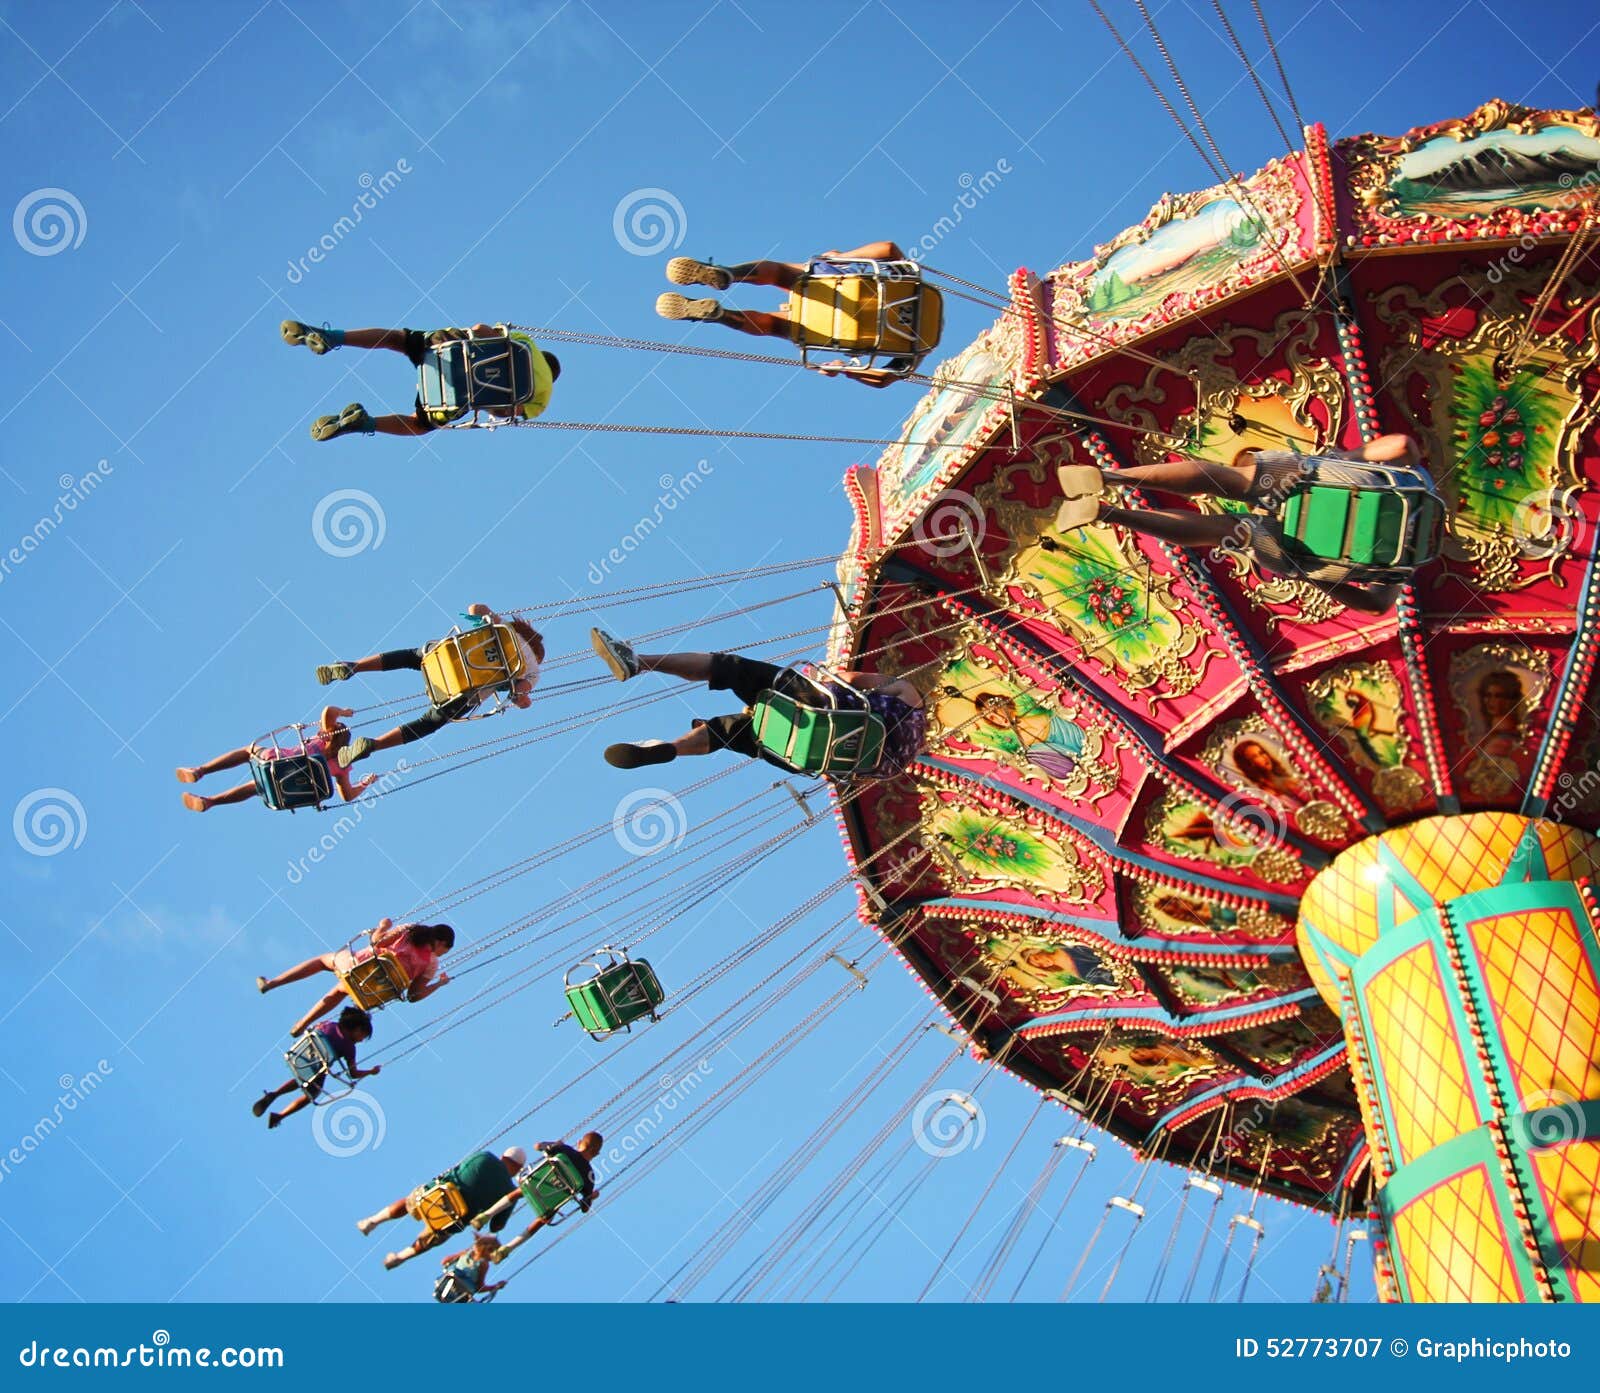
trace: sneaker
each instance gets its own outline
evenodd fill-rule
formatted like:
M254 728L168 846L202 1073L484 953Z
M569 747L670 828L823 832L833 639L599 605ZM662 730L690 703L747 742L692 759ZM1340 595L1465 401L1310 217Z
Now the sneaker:
M702 262L686 257L675 257L669 260L665 269L666 278L672 283L678 285L705 285L718 290L728 290L732 283L732 276L729 270L708 262Z
M638 674L640 669L637 657L632 646L594 627L591 631L591 642L595 651L619 681L625 681Z
M678 752L672 744L659 740L649 740L640 742L613 744L604 751L605 761L613 767L623 769L632 769L669 763L677 758Z
M656 312L662 317L669 320L690 320L708 322L715 322L723 317L723 308L719 302L710 298L691 300L674 292L660 294L656 303Z
M291 346L305 345L312 353L320 356L329 351L330 345L321 330L291 319L282 321L280 330L285 343Z
M373 749L373 741L366 737L358 736L340 749L337 754L337 763L341 769L347 769L354 763L370 754Z
M360 403L351 403L336 416L325 416L317 418L310 430L313 439L320 441L330 440L339 436L352 433L371 434L374 430L371 419L366 410Z
M267 1091L252 1106L252 1114L258 1118L262 1116L273 1101L274 1095Z
M352 674L351 664L339 662L316 666L315 671L317 681L323 686L348 679Z

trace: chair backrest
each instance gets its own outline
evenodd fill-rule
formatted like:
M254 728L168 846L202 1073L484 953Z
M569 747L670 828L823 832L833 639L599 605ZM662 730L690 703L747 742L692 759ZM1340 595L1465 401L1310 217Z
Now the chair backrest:
M1438 555L1442 538L1445 507L1427 477L1413 470L1373 466L1346 466L1341 462L1338 475L1331 477L1314 476L1296 487L1285 499L1279 515L1284 535L1316 558L1357 568L1356 580L1392 574L1402 579Z
M647 960L628 960L605 966L589 979L566 986L566 999L581 1027L595 1036L603 1036L627 1028L635 1021L652 1014L664 999L664 992L653 969Z
M252 778L258 793L270 809L291 811L302 808L318 807L332 796L333 779L323 756L304 753L278 756L265 760L252 757L251 763Z
M881 762L887 737L883 720L868 708L845 708L802 702L782 692L766 691L752 707L753 735L759 745L777 761L799 773L835 775L869 772Z
M535 376L531 351L526 343L504 336L445 341L426 350L419 368L418 396L425 411L487 410L512 408L531 398L535 389Z
M938 290L922 282L920 270L913 262L861 262L845 264L863 269L842 275L826 269L808 270L791 292L790 318L794 337L804 347L889 358L901 357L920 358L937 345L942 332L943 298Z
M509 687L525 671L522 649L513 630L506 624L489 624L465 631L454 630L428 650L423 659L422 672L430 701L437 707L463 695L485 693Z
M470 1303L474 1301L479 1291L479 1287L470 1272L452 1267L445 1270L435 1283L433 1294L436 1301L448 1304Z
M340 985L356 1006L369 1011L401 998L409 988L410 983L408 974L393 953L378 953L355 961L347 972L340 977Z
M516 1182L526 1201L537 1217L549 1219L567 1204L576 1201L583 1191L584 1178L577 1164L567 1155L558 1153L554 1155L543 1155L523 1168L517 1177Z
M465 1200L458 1186L452 1182L439 1182L417 1188L408 1199L407 1208L409 1213L432 1232L451 1232L471 1217Z
M303 1087L319 1086L331 1075L343 1076L343 1060L321 1032L312 1027L299 1037L284 1055L296 1082Z

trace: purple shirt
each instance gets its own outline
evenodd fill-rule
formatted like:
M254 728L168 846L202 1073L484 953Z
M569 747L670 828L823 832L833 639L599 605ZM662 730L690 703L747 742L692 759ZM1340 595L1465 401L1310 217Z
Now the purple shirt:
M318 1033L324 1037L336 1056L344 1060L350 1070L354 1071L357 1066L356 1043L348 1037L337 1023L323 1022L314 1027Z

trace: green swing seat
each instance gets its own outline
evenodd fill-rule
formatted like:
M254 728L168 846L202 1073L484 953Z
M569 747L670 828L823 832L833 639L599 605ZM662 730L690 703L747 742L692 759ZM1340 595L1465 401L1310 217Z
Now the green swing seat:
M565 981L565 992L569 1007L582 1028L597 1040L631 1029L631 1024L643 1018L657 1019L656 1009L664 1000L664 990L648 960L631 960L623 948L601 947L592 958L568 970ZM578 982L572 980L574 974L586 967L594 969L592 975Z
M1412 469L1371 464L1351 465L1340 462L1337 474L1319 470L1287 495L1279 519L1285 539L1319 560L1353 567L1357 573L1350 578L1371 583L1401 582L1439 554L1445 515L1444 505L1427 474Z
M516 1183L529 1207L538 1219L552 1220L570 1204L575 1205L581 1197L584 1187L584 1178L578 1166L569 1156L558 1153L554 1155L545 1154L523 1168L516 1178Z
M771 758L796 773L836 776L870 772L882 762L887 736L884 720L862 701L859 707L842 705L839 691L804 677L814 693L805 701L780 690L766 690L751 709L754 739Z

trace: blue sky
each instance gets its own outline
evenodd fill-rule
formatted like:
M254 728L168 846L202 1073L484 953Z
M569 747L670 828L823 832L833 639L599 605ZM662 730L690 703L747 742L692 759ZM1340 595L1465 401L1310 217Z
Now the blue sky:
M432 327L485 317L650 338L673 332L651 313L668 250L733 260L926 234L988 170L1009 169L926 259L989 286L1020 264L1042 272L1137 222L1162 191L1201 187L1204 169L1085 5L751 5L165 3L0 6L7 200L20 219L1 244L0 359L9 387L0 483L4 551L50 517L44 542L0 576L7 661L0 785L5 809L66 808L58 854L31 854L26 829L0 846L6 881L0 1152L58 1115L23 1162L0 1172L0 1297L34 1300L418 1300L427 1295L425 1262L390 1276L351 1221L430 1175L560 1085L584 1077L513 1139L552 1137L663 1058L847 911L840 894L619 1055L549 1023L560 1013L559 969L371 1081L366 1144L319 1146L304 1115L270 1136L247 1112L256 1089L281 1077L282 1034L311 988L257 999L251 981L610 817L637 787L680 789L709 766L631 780L599 762L609 740L672 730L704 703L675 700L608 718L609 688L555 697L526 716L446 733L428 753L571 716L577 728L383 801L316 866L290 877L328 823L249 807L187 814L171 772L317 709L316 662L430 638L472 601L529 606L839 551L849 524L839 485L851 447L531 432L312 443L309 420L351 401L405 410L412 376L399 358L343 352L320 360L278 342L279 319ZM508 1300L649 1297L842 1104L850 1114L690 1298L720 1293L923 1086L970 1088L983 1070L920 1025L931 1003L893 960L767 1070L756 1061L849 981L836 966L808 977L709 1060L691 1102L759 1067L757 1084L514 1282ZM1600 74L1592 5L1547 3L1530 24L1490 5L1269 4L1302 109L1336 133L1401 130L1501 97L1537 105L1582 105ZM913 398L756 366L572 347L549 417L867 437L893 436ZM1037 1100L1007 1078L983 1083L984 1141L936 1164L871 1249L845 1266L841 1298L914 1299L999 1169L933 1297L955 1299L977 1275L1063 1124L1042 1116L1009 1155ZM837 837L826 819L649 942L668 988L704 973L841 872ZM1168 2L1155 9L1231 164L1254 169L1282 149L1205 6ZM451 913L464 939L480 937L629 859L607 830L592 843ZM1053 1298L1079 1258L1107 1197L1137 1179L1126 1152L1103 1149L1023 1293ZM1254 1296L1305 1300L1330 1241L1328 1223L1271 1203ZM817 586L821 572L718 584L614 613L625 632L682 624ZM761 794L724 857L799 819L765 768L741 770L684 803L690 821ZM733 647L827 622L821 590L696 632L693 642ZM1142 1183L1151 1214L1112 1295L1142 1296L1171 1221L1177 1175L1152 1171ZM340 490L361 490L372 541L319 547L312 516ZM512 958L422 1006L378 1017L380 1047L519 962ZM879 1177L911 1135L902 1123L863 1171L886 1201L919 1174L920 1152ZM619 566L603 559L691 471L702 480ZM668 209L667 248L625 220L640 193ZM605 938L613 925L598 908L532 953ZM590 621L576 614L547 625L552 654L578 652ZM857 1108L851 1091L904 1039L907 1057ZM345 688L361 706L409 692L399 678ZM956 346L983 327L976 309L956 306L945 339ZM870 936L846 923L824 946L870 956ZM856 1185L848 1240L880 1201Z

